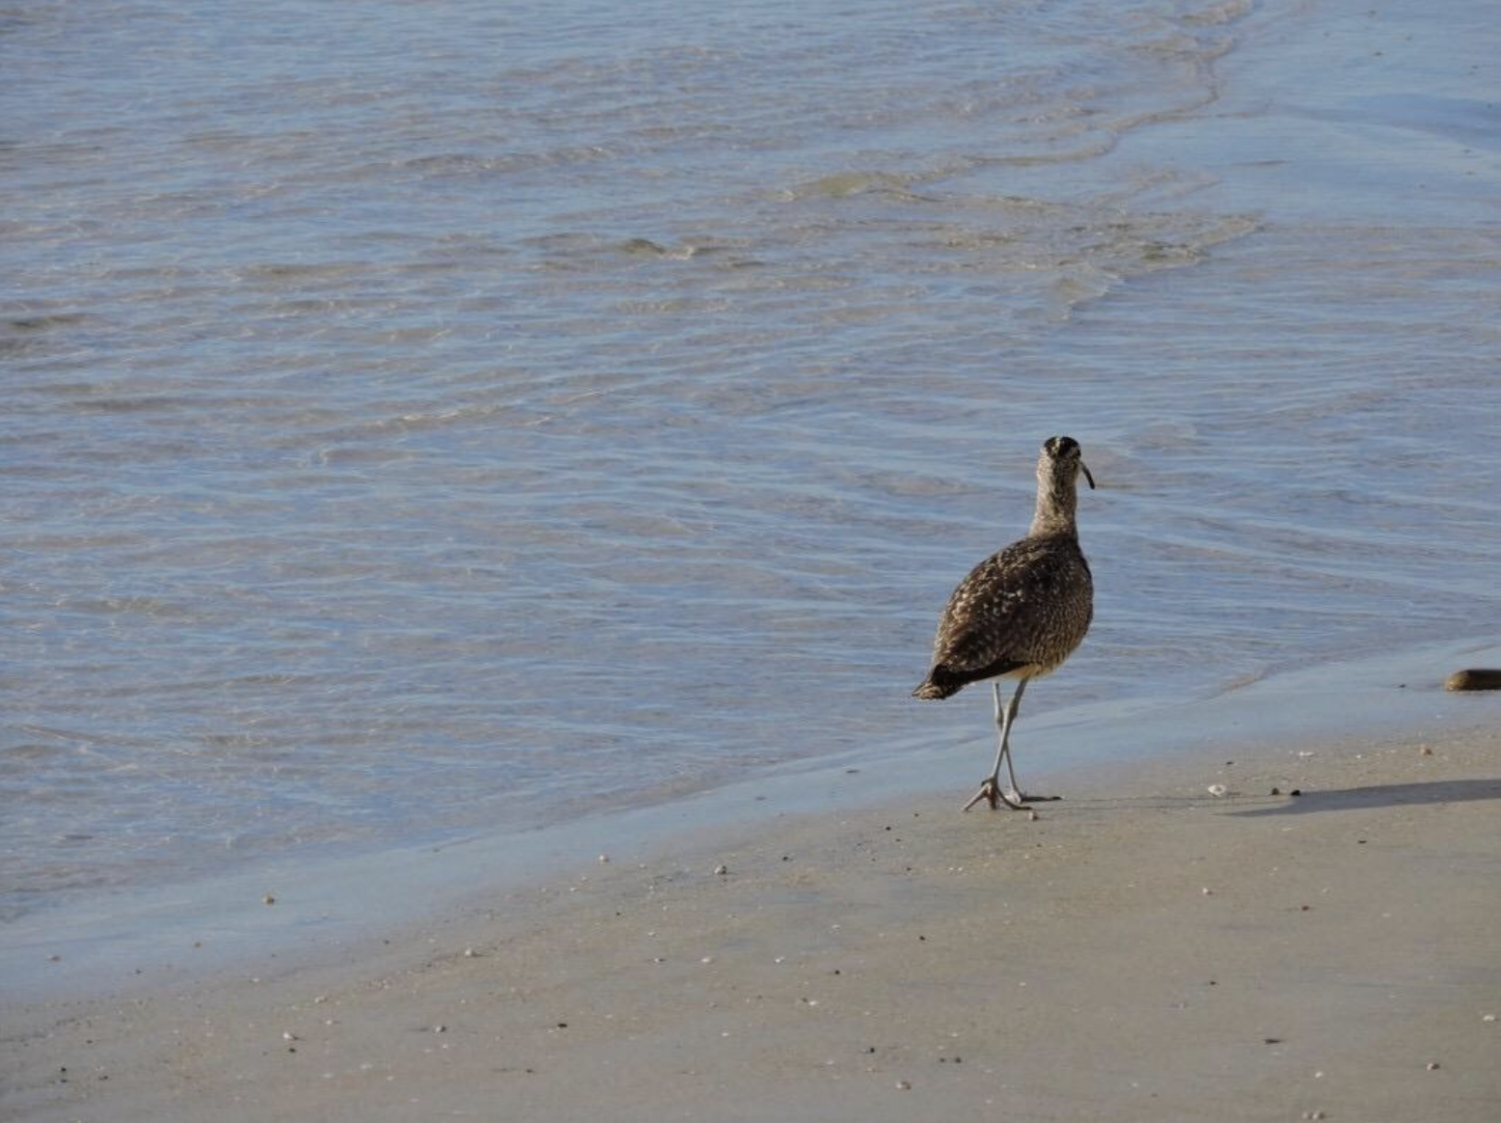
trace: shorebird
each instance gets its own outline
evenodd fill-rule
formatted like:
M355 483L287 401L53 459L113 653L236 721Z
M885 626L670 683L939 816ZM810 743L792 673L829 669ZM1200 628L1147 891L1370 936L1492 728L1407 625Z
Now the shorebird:
M1058 797L1026 797L1019 790L1010 756L1009 735L1028 681L1059 668L1083 640L1092 619L1093 586L1089 567L1079 545L1076 525L1077 483L1081 471L1092 490L1095 481L1083 461L1079 444L1068 436L1054 436L1044 443L1036 467L1038 486L1035 514L1027 535L977 565L951 595L938 625L931 670L912 695L921 699L945 699L973 682L991 682L999 740L994 768L964 810L985 799L994 810L1002 803L1015 810L1027 810L1027 799L1053 799ZM1003 707L1000 680L1018 680L1009 703ZM1009 771L1010 790L1002 793L999 777L1003 762Z

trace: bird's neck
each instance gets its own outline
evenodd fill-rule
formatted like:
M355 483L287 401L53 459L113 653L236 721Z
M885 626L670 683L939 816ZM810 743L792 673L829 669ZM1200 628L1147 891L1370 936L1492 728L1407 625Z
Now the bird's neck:
M1076 515L1077 495L1074 485L1060 480L1040 479L1035 512L1028 536L1037 537L1064 535L1077 539Z

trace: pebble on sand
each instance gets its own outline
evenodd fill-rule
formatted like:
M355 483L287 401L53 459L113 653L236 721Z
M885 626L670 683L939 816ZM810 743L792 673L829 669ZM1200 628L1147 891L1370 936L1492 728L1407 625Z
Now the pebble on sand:
M1472 668L1458 671L1450 675L1444 684L1447 691L1468 691L1501 690L1501 669L1487 668Z

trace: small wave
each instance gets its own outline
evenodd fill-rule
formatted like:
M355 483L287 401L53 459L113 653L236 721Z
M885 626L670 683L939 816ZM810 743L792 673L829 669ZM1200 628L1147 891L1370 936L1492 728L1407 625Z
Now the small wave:
M70 327L90 322L96 318L87 313L77 312L58 312L16 317L4 321L4 325L13 331L20 333L37 333Z
M885 172L857 172L851 171L831 174L792 187L785 194L790 199L821 197L846 198L869 193L892 193L903 195L908 193L913 177Z
M56 607L59 611L109 616L130 615L157 618L192 619L202 615L199 611L185 605L149 596L123 596L119 597L64 597L57 600Z

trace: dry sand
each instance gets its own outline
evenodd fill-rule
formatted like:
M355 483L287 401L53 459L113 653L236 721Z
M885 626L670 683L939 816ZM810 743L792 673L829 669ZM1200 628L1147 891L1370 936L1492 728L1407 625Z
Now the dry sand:
M657 855L581 856L573 877L496 896L492 911L450 918L424 932L252 983L246 974L69 1003L13 1007L7 1012L1 1114L9 1120L872 1120L983 1119L1481 1121L1501 1120L1501 737L1457 733L1424 752L1415 740L1262 752L1239 762L1178 757L1128 775L1075 777L1064 802L1038 805L1039 815L956 811L964 791L836 817L767 819L753 835L696 835Z

